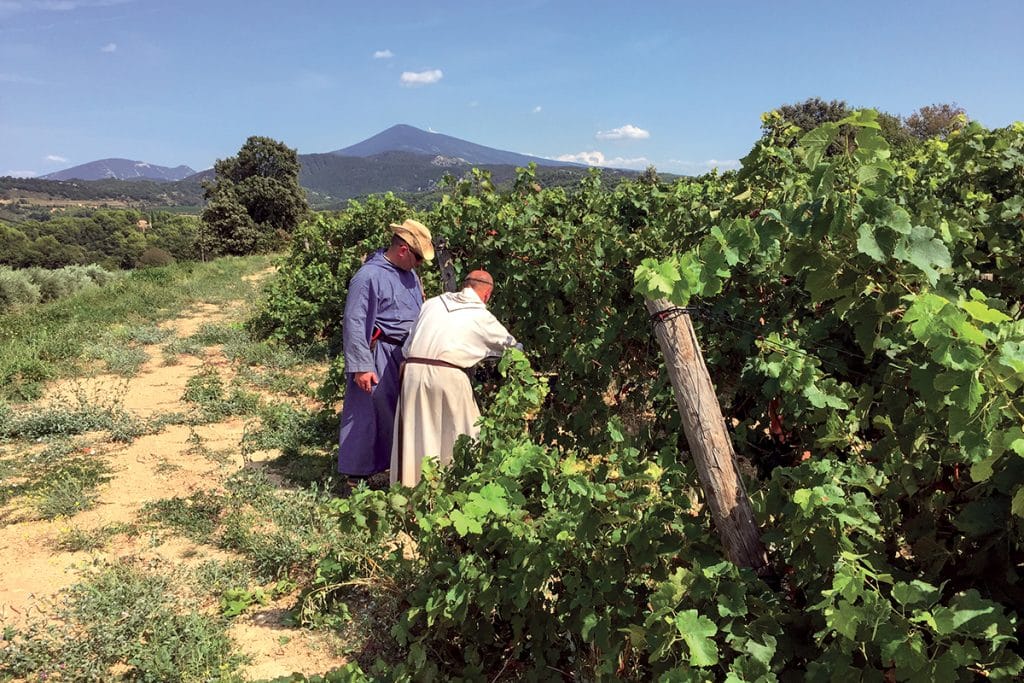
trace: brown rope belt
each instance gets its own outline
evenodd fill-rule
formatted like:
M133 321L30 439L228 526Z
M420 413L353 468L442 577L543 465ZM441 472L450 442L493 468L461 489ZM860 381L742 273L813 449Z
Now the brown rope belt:
M441 360L416 357L409 357L405 359L405 363L429 365L434 366L444 367L461 370L465 370L466 369L457 365Z

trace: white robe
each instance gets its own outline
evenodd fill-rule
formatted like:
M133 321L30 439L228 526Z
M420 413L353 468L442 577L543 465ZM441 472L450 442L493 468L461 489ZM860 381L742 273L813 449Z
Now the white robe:
M467 374L461 369L416 363L406 363L395 424L390 473L391 482L413 487L420 481L423 457L437 457L442 467L451 462L455 442L461 433L476 437L480 429L475 424L480 415ZM460 292L444 294L425 301L403 349L405 358L421 358L443 361L462 368L469 368L487 356L499 356L505 348L518 344L506 328L489 312L474 290L467 288Z

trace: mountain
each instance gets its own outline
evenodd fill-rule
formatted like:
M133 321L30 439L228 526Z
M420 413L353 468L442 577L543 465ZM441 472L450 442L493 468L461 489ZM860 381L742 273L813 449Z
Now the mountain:
M443 175L448 174L460 177L474 165L459 159L402 151L388 151L367 157L343 156L333 153L299 155L300 167L299 183L302 187L336 199L345 199L385 191L400 193L414 193L434 190Z
M313 208L343 208L349 199L391 191L413 202L429 202L435 199L445 176L463 178L473 167L488 171L495 185L506 186L515 178L515 169L535 161L537 182L544 186L565 186L574 184L591 170L586 165L557 161L491 148L446 135L424 131L408 125L396 125L357 144L331 152L298 155L300 166L299 184L307 190ZM98 202L109 199L121 202L138 202L144 206L201 206L203 202L202 181L215 178L212 168L196 174L185 165L172 169L124 159L105 159L33 179L0 178L0 199L16 199L49 195L64 199L86 199ZM607 168L601 169L604 180L613 184L625 178L637 177L638 172Z
M176 181L181 180L196 173L193 169L183 165L172 168L150 164L146 162L117 158L112 158L95 161L45 175L40 178L47 180L103 180L107 179L126 180L140 179L166 181Z
M525 164L497 164L471 163L461 158L400 151L389 151L366 157L342 156L335 153L309 154L299 155L300 168L299 183L308 191L311 205L315 208L342 208L348 199L389 191L405 197L407 201L427 201L440 190L443 177L463 178L474 168L490 172L493 183L499 186L508 186L516 177L516 168ZM537 181L544 186L561 186L574 185L590 171L589 167L578 165L538 166L536 173ZM600 170L605 181L614 184L626 178L635 178L639 172L608 168Z
M397 124L363 141L345 148L330 152L330 154L349 157L371 157L387 152L405 152L433 157L439 156L462 160L469 165L482 165L494 164L520 166L524 167L533 162L540 166L581 166L578 164L548 159L491 148L443 134L426 131L404 124Z

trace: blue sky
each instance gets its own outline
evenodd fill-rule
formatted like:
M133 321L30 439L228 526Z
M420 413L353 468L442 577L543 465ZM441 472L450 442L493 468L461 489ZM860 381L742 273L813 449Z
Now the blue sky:
M269 135L304 153L327 152L353 144L400 122L497 148L541 156L682 173L734 167L759 136L760 113L814 96L906 115L926 104L956 101L973 118L993 128L1024 119L1024 1L928 2L809 2L569 1L543 0L396 2L181 0L0 0L0 175L40 175L98 159L120 157L201 170L235 153L249 135Z

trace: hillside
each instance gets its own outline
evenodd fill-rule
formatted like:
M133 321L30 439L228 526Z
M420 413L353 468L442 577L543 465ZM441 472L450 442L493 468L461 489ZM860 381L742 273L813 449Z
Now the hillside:
M197 173L191 168L183 164L173 168L122 158L111 158L95 161L41 176L44 180L103 180L107 179L120 180L136 180L140 179L164 181L176 181L184 179Z
M538 182L546 186L558 186L573 183L588 172L590 167L545 159L488 147L446 135L424 131L408 125L397 125L354 145L326 153L300 154L300 185L308 191L310 204L316 209L341 207L350 199L386 192L399 194L414 204L419 204L418 198L435 196L445 175L462 177L474 167L489 170L496 185L504 185L514 178L516 169L536 162ZM107 159L86 164L38 178L0 178L0 199L9 203L48 204L78 203L131 205L140 208L177 206L198 208L203 205L202 181L213 177L210 169L183 177L176 177L186 166L171 169L123 159ZM626 177L635 177L638 172L616 169L602 169L603 176L613 182Z
M339 156L331 153L300 155L300 184L308 191L310 204L316 209L341 207L350 199L391 191L417 204L417 197L428 197L436 193L445 175L462 176L475 166L456 159L403 152L389 152L366 158ZM199 208L204 204L201 181L212 177L212 171L203 171L181 181L165 182L149 180L82 180L60 181L37 178L0 177L0 203L35 205L122 205L140 208L183 207ZM545 166L537 169L537 180L544 186L563 186L573 183L589 171L588 167L572 166L557 167ZM494 182L501 187L514 179L516 165L478 165L474 167L490 171ZM602 176L612 184L624 178L637 176L636 172L602 168Z

